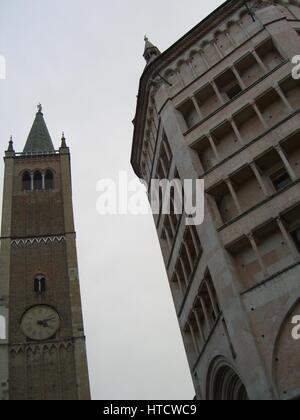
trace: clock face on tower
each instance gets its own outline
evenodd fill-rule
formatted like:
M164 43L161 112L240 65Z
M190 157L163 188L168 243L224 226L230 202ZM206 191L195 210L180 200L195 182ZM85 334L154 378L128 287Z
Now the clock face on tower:
M21 323L21 328L25 336L29 339L36 341L41 341L46 340L52 338L56 334L59 329L60 325L60 318L57 312L52 308L46 305L39 305L27 310L23 316Z

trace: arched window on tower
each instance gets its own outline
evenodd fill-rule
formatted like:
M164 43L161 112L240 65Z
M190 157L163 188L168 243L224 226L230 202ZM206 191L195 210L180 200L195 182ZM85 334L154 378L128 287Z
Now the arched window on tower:
M34 190L41 190L43 189L42 174L39 172L35 172L34 177Z
M48 190L53 190L54 186L53 173L49 170L48 169L45 175L45 189Z
M34 280L34 292L40 294L45 293L46 291L46 280L44 276L37 276Z
M31 176L29 172L25 172L23 175L22 180L22 185L23 191L31 191Z

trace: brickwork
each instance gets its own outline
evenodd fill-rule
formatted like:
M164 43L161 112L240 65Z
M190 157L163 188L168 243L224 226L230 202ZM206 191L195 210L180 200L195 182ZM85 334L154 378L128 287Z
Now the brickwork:
M42 135L43 154L38 152L39 140L34 135L43 133L39 127L46 127L41 112L39 112L26 145L26 152L17 156L13 150L6 153L6 166L3 207L3 222L1 246L1 257L5 267L0 274L1 282L0 296L10 310L5 314L8 322L8 335L5 343L0 343L0 351L7 356L1 359L8 364L6 371L8 387L1 392L1 399L20 400L74 400L90 398L88 374L78 275L73 275L74 270L78 273L76 254L71 188L66 189L64 185L71 185L69 151L65 146L58 152L54 152L50 137L50 151L46 153L49 133ZM60 321L59 330L46 340L34 340L25 336L22 326L23 315L31 308L40 307L45 304L58 314ZM34 320L31 329L49 327L53 318L48 321ZM30 144L34 144L35 151L30 152ZM5 288L9 294L4 296Z

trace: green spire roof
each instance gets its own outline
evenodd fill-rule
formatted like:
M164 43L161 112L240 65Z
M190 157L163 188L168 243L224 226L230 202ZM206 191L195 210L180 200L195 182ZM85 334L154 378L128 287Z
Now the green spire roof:
M41 104L38 107L38 112L28 137L23 153L50 153L55 151L52 141L43 116Z

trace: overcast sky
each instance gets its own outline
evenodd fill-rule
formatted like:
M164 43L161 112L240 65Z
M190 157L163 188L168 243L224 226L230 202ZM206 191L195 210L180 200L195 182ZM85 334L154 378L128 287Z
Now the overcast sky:
M129 179L135 177L129 164L133 129L131 122L134 116L139 78L145 65L143 58L143 38L145 34L163 51L223 2L219 0L202 1L160 0L0 0L0 54L5 56L7 63L7 81L0 81L0 142L2 153L6 148L11 133L14 137L16 151L22 150L34 118L38 102L43 103L45 119L55 145L59 148L61 133L64 129L71 150L75 213L82 294L92 393L94 399L193 399L194 393L152 216L99 216L96 211L96 183L103 178L116 179L120 170L127 170ZM0 180L2 186L3 165L1 161Z

